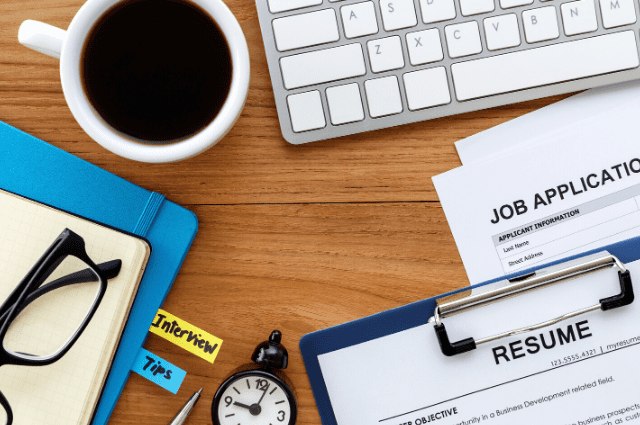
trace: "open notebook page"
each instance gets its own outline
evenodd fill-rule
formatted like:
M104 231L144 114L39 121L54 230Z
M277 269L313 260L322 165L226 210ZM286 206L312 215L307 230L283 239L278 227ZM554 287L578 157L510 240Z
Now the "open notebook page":
M52 365L41 367L31 367L7 365L0 367L0 389L9 401L14 414L14 424L25 425L69 425L89 423L98 400L150 253L150 247L143 240L0 190L0 303L5 299L60 233L67 227L85 239L87 253L96 264L116 259L122 259L122 267L118 276L108 282L106 293L95 315L80 338L69 352L60 360ZM72 298L63 296L64 290L52 291L50 308L55 312L68 312L78 308ZM0 424L4 419L4 412L0 412Z

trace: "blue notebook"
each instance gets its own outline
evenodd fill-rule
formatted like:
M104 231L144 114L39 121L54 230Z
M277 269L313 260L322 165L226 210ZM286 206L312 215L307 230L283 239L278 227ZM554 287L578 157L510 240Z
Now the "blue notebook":
M193 241L198 229L197 217L191 212L166 199L160 194L148 191L51 145L12 127L0 121L0 188L88 219L146 238L152 246L152 253L130 314L92 422L96 425L106 424L126 383L131 367L139 350L145 342L150 324L164 301Z
M322 370L318 356L418 327L426 325L428 320L434 313L437 299L463 292L492 283L521 276L525 276L536 270L576 259L605 250L616 257L623 263L629 263L640 259L640 237L638 237L554 262L533 269L525 270L509 276L505 276L470 287L465 288L383 312L367 317L330 328L307 334L300 340L300 348L321 419L323 425L338 425L331 400ZM386 422L394 424L404 421L395 421ZM427 383L431 386L439 383ZM339 401L333 400L334 404Z

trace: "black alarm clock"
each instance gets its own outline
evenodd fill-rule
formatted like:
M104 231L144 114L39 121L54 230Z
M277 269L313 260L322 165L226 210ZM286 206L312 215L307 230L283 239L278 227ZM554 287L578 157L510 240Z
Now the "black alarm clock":
M271 333L268 341L262 343L257 346L251 358L255 364L252 368L235 373L225 380L217 391L213 400L211 412L214 425L295 425L297 417L297 405L292 387L285 381L286 377L280 370L285 369L288 364L288 354L286 349L281 343L282 333L276 330Z

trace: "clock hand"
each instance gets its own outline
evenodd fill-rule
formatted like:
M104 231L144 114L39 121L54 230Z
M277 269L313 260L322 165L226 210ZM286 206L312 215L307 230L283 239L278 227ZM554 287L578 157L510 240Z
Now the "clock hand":
M238 402L234 402L233 404L240 407L250 410L252 408L249 406Z
M257 404L260 405L260 404L262 400L265 396L267 392L268 388L268 386L266 386L263 392L263 394Z
M254 404L250 406L238 402L234 402L233 404L246 409L249 410L250 414L254 416L258 416L261 412L261 408L258 404Z

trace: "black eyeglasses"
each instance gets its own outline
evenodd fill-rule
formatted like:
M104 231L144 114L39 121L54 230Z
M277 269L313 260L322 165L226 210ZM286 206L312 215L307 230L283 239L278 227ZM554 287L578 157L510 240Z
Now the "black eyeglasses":
M108 280L117 276L121 268L122 260L115 260L97 265L87 255L83 238L66 228L36 263L0 307L0 365L41 366L49 365L57 361L67 353L85 330L96 311L106 292ZM0 391L0 424L2 424L2 412L6 415L5 425L11 425L13 421L13 414L8 401ZM67 308L59 308L62 300Z

